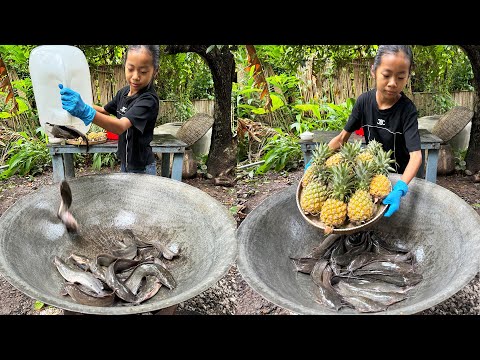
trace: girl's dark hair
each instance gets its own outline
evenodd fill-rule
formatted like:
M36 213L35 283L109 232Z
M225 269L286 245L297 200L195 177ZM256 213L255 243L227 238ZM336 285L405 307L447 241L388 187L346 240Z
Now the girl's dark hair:
M374 73L381 62L381 57L386 54L396 54L400 52L403 52L410 62L409 72L410 74L413 64L413 54L411 48L407 45L380 45L377 51L377 53L374 59L373 68Z
M149 52L152 57L152 59L154 70L154 75L148 87L151 87L154 81L155 74L156 74L159 68L159 62L160 50L159 45L128 45L127 50L125 53L124 58L124 64L125 66L127 56L129 51L134 50L141 50L139 49L144 48Z

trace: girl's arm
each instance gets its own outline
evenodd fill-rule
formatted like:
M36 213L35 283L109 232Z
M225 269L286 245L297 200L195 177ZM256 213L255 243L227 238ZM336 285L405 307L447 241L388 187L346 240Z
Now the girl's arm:
M126 130L132 126L132 124L128 118L124 117L119 119L112 116L102 108L94 105L95 110L97 111L93 120L93 123L111 132L119 135L126 131ZM99 107L102 110L98 110Z
M109 114L103 107L97 105L93 105L93 107L96 111L106 115L110 115Z
M401 180L402 180L407 184L409 184L411 180L415 177L422 163L422 157L421 150L416 151L410 152L410 159L406 167L404 172L401 176Z
M351 132L347 132L346 130L342 130L339 134L332 139L328 144L331 149L336 151L337 150L345 143L346 143L351 135Z

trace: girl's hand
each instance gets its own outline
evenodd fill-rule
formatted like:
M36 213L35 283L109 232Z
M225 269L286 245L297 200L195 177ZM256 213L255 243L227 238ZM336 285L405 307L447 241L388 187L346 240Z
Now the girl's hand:
M79 93L69 88L63 86L63 84L59 84L60 91L62 104L62 108L69 112L72 115L81 119L85 124L87 126L92 122L94 117L95 117L96 111L94 108L84 103Z
M390 205L388 209L383 216L389 217L399 209L401 197L403 197L408 191L408 186L403 180L398 180L394 186L392 190L383 201L383 204L388 204Z

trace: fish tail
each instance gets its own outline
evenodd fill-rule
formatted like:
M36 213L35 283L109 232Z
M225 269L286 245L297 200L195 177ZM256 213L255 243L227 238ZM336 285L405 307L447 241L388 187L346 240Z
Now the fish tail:
M82 136L85 141L86 145L86 153L88 153L89 149L89 142L87 136L83 135L85 136Z

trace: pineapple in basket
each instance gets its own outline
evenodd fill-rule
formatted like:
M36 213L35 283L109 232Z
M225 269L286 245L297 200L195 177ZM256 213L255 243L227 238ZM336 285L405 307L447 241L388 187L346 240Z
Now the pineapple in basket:
M380 200L386 197L390 193L392 186L390 181L388 175L390 171L395 171L391 166L391 164L395 163L395 160L390 158L393 152L392 150L387 151L387 152L383 150L379 150L376 156L373 161L374 175L370 183L370 193L376 200Z
M354 163L357 156L361 150L361 141L354 141L352 142L347 142L342 145L339 151L328 157L325 163L326 167L331 167L347 161L350 165Z
M332 188L330 197L324 202L321 212L320 218L326 227L325 232L328 232L327 227L332 228L341 226L346 221L347 213L347 200L353 188L353 175L351 172L351 167L346 163L342 163L331 168L331 179L330 183Z
M303 176L302 182L302 186L305 187L308 185L320 167L323 167L325 160L332 155L333 151L331 149L328 145L328 143L318 143L313 151L312 158L312 163L305 172Z
M328 183L330 174L328 170L323 166L317 165L317 166L312 174L312 178L306 187L304 187L301 193L300 198L300 205L305 214L311 214L315 216L319 215L322 209L324 203L327 199L329 194Z
M365 162L359 161L355 169L356 190L349 200L347 207L347 214L350 221L351 222L357 225L366 222L374 216L375 205L369 191L370 183L372 177L371 166L372 168L371 162Z
M332 155L326 159L325 163L325 167L326 166L330 168L333 166L340 164L342 161L343 163L343 156L341 152L339 151L337 152L336 152Z
M357 157L360 153L362 148L361 147L361 141L357 140L352 142L347 142L343 144L340 150L341 156L342 154L343 161L348 163L351 168L353 173L353 170L356 165L356 159Z
M98 131L100 132L89 132L87 135L88 140L91 141L101 141L106 139L106 133L102 131Z
M372 161L376 155L380 150L383 150L382 144L374 139L370 141L369 142L366 147L362 149L362 150L358 155L356 160L359 161L365 162L370 161Z

